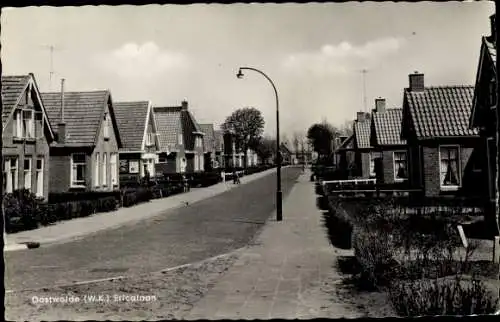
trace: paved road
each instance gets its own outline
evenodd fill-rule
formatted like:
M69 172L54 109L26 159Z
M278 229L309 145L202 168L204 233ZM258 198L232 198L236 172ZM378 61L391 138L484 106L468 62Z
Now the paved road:
M31 288L46 287L80 281L155 271L197 261L231 251L247 245L261 228L275 208L275 187L276 173L251 182L209 199L178 209L168 211L160 216L131 225L94 234L80 240L27 251L8 252L4 254L6 268L5 290L17 290ZM285 168L282 172L282 182L283 196L287 196L299 175L301 170L297 168Z

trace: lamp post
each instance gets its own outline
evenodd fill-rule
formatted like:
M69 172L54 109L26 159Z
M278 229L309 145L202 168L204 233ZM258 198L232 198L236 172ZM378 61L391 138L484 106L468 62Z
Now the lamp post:
M244 76L243 70L249 70L254 71L260 74L266 78L270 83L274 89L276 104L276 137L277 135L276 144L278 158L277 159L277 177L276 206L276 216L277 221L282 221L282 201L281 178L281 163L280 142L279 119L279 105L278 94L275 86L272 80L263 72L255 68L247 67L240 67L236 76L240 79Z

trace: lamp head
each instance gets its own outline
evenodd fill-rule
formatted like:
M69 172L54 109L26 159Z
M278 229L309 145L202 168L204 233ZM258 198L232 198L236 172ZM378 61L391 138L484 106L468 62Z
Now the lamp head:
M239 69L237 75L236 75L238 79L239 79L243 78L244 74L243 74L241 69Z

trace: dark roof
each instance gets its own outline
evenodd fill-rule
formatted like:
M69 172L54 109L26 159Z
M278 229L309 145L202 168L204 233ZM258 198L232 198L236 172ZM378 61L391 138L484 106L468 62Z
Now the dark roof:
M147 120L149 104L149 101L137 101L135 102L116 102L113 104L117 123L123 143L122 149L128 151L141 151L144 136L144 132L148 124Z
M214 132L215 144L215 148L217 152L223 152L223 147L224 143L223 132L222 130L215 130Z
M427 87L421 92L410 91L405 88L404 98L404 102L409 110L416 137L420 139L440 137L471 136L475 136L479 132L475 129L469 129L469 119L471 114L472 102L474 87L462 85L460 86L449 86Z
M358 148L369 148L371 147L370 143L371 123L371 119L368 119L364 121L355 121L354 126L354 132L355 146Z
M64 92L64 120L66 124L66 134L65 145L94 145L96 141L105 108L110 98L110 93L106 90L97 90L99 91L76 92ZM61 92L54 93L42 93L42 99L52 124L56 126L61 122ZM113 126L116 131L116 122L113 109L111 107L110 114ZM118 134L117 139L119 147L121 146L121 141Z
M375 136L377 145L406 145L406 140L401 139L402 117L402 108L394 108L392 109L388 109L384 112L380 113L374 113L373 117L374 129L373 135Z
M28 84L31 75L23 75L19 76L1 76L1 83L2 89L1 93L2 97L2 122L4 127L8 120L13 108L14 108L20 96Z
M175 106L173 107L154 107L154 111L155 115L159 141L161 150L169 150L176 146L178 141L177 140L178 134L183 134L183 138L184 148L187 150L194 150L194 141L195 133L203 133L200 128L193 115L187 110L183 110L181 106Z
M216 145L215 138L214 128L213 124L199 124L199 126L202 132L205 133L204 140L204 151L209 152L215 152Z
M345 139L337 149L337 151L342 150L346 150L355 148L353 146L354 134L352 134L347 138Z

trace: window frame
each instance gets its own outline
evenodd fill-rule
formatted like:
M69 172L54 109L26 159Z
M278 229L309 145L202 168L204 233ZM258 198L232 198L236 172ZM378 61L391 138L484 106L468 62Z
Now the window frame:
M5 187L4 192L7 193L11 193L17 190L18 190L19 184L19 158L18 156L14 156L10 155L12 156L5 156L3 160L4 160L4 169L5 183ZM10 189L7 189L9 180L11 184L11 191L7 191ZM12 160L16 161L15 162L15 166L13 168L12 165Z
M102 159L102 169L100 175L101 173L101 183L102 187L107 187L108 185L107 174L108 160L107 153L105 152L103 152Z
M100 154L99 152L95 152L94 163L94 186L96 187L100 187Z
M25 156L23 164L24 185L23 183L24 189L25 189L31 192L32 190L32 157L30 156ZM26 162L28 162L29 167L27 170L26 166ZM29 182L27 182L27 178L29 178Z
M35 161L36 162L35 167L36 167L35 172L36 188L36 192L35 192L38 197L43 197L44 195L44 157L42 156L38 156ZM42 162L41 163L41 167L39 169L38 165L38 161ZM40 185L39 179L40 177L41 183Z
M178 134L178 145L181 145L182 147L183 143L183 136L182 134Z
M70 179L70 187L73 188L82 188L86 187L86 177L85 179L87 161L86 158L87 157L85 153L72 153L71 156L70 162L71 166ZM76 180L76 178L74 178L73 169L76 165L76 167L81 166L83 166L83 177L85 177L81 180ZM75 156L83 156L85 161L75 162ZM76 170L76 173L78 173L78 170Z
M461 149L460 145L456 144L447 144L445 145L439 145L438 149L438 153L439 157L438 162L439 176L440 190L445 191L454 191L458 190L461 186L462 182L461 167ZM441 167L442 153L442 149L456 149L457 153L456 161L457 163L457 175L458 185L443 185L443 183L441 179Z
M403 182L408 180L409 175L409 171L408 164L409 164L408 159L408 152L403 150L399 150L397 151L393 151L392 155L393 165L393 173L394 181L397 182ZM397 168L397 161L401 161L401 159L396 160L396 154L400 154L405 156L404 163L405 161L405 169L407 176L406 178L399 178L397 175L399 168L398 166Z
M118 173L117 175L118 169L118 153L111 153L110 156L110 164L111 180L111 184L113 187L118 186Z

